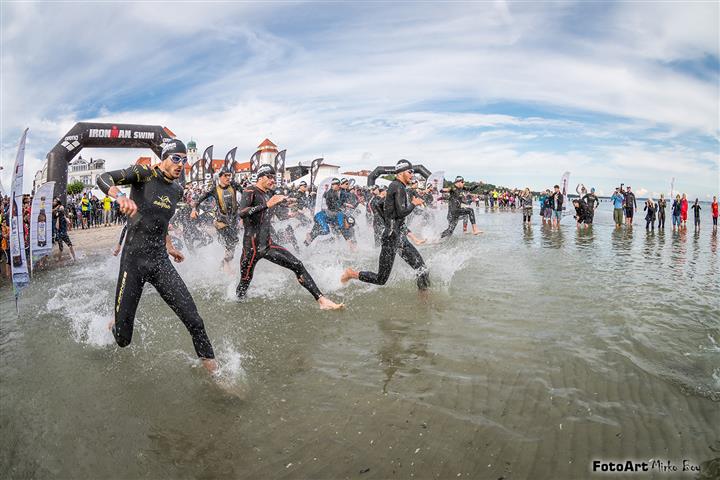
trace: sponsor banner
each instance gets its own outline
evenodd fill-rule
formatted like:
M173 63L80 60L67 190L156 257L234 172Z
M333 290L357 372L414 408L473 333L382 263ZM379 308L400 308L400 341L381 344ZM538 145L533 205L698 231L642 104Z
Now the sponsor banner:
M257 150L250 158L251 168L251 183L255 183L257 179L257 171L260 166L261 156L263 152L261 150Z
M11 216L10 249L12 278L16 301L22 288L28 285L29 281L29 273L25 251L24 230L24 226L22 208L22 199L23 195L22 190L25 146L28 130L26 128L20 140L16 157L15 167L13 172L11 196L12 204L10 211Z
M277 154L274 161L274 167L276 171L276 185L282 185L284 176L286 150L283 150Z
M87 131L88 138L126 139L143 140L156 140L156 132L145 130L136 130L129 128L119 128L115 124L110 128L89 128Z
M31 210L30 233L29 237L30 245L30 254L32 267L36 266L40 259L48 255L52 252L52 226L53 222L52 209L52 197L54 189L54 182L46 182L38 188L33 199Z
M236 162L235 157L237 149L237 147L235 147L232 149L226 154L224 162L224 166L227 170L228 169L234 173L235 171L235 166Z
M320 167L324 160L323 158L317 158L312 161L310 169L310 184L311 188L314 185L316 177Z

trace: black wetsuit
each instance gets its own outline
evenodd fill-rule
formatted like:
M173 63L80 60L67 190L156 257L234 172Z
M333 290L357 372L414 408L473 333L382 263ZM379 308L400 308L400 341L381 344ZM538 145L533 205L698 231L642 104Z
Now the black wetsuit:
M98 186L106 194L112 185L132 185L130 197L138 207L137 213L128 219L126 240L122 253L114 307L115 323L112 331L118 345L124 347L130 344L133 332L135 315L145 282L151 283L163 299L178 316L190 333L196 353L201 358L214 359L214 352L195 304L186 286L169 259L166 248L166 239L169 222L182 195L182 189L179 184L166 177L159 169L140 165L133 165L125 169L107 172L98 177Z
M291 270L296 274L298 282L310 292L316 300L322 295L314 281L300 261L284 248L274 243L271 238L272 234L271 218L273 213L267 206L267 201L272 197L269 192L264 192L256 186L250 186L243 191L239 213L244 225L243 248L241 264L241 279L236 290L238 298L244 297L252 280L255 266L260 259L264 258L278 265Z
M372 221L375 243L376 246L380 246L383 232L385 227L385 222L382 210L384 201L384 199L378 195L370 199L370 209L372 213Z
M463 189L451 188L447 196L448 202L448 216L447 216L449 223L448 228L441 233L441 239L452 235L461 216L467 216L473 226L476 224L473 208L462 208L463 198Z
M646 229L648 229L652 226L653 231L654 229L654 225L656 214L657 208L656 204L649 205L646 201L646 203L643 210L647 212L645 217L646 223Z
M594 215L596 206L599 206L599 200L594 193L589 193L582 197L582 200L588 208L587 209L586 219L585 224L592 224L594 219Z
M634 215L634 210L637 210L637 205L636 198L633 192L624 192L625 202L625 217L632 219Z
M368 283L383 285L387 282L393 266L396 253L416 271L418 288L422 290L429 288L429 274L420 254L407 238L407 230L405 226L405 219L415 208L415 204L409 203L405 185L397 180L393 180L389 187L383 204L382 213L385 225L381 240L381 248L378 273L363 271L359 272L359 280Z
M592 220L590 216L589 209L586 203L582 201L578 201L578 205L575 207L576 213L575 218L578 223L591 224Z
M667 200L662 199L657 202L657 210L658 228L664 228L665 224L665 210L667 206L666 201Z
M222 244L225 249L224 261L229 262L234 258L235 249L239 241L238 234L238 211L237 192L241 189L240 185L233 181L223 188L219 183L213 186L202 195L198 199L193 205L193 208L197 209L201 203L210 197L214 198L216 207L215 218L214 225L218 234L218 241Z
M67 219L65 215L64 207L61 205L56 208L57 219L57 223L56 238L60 252L64 251L63 250L63 244L65 244L72 248L72 243L70 239L68 234L67 223Z

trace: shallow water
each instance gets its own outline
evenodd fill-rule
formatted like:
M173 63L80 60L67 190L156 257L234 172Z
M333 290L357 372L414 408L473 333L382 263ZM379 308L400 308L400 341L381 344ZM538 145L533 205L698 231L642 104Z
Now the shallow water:
M18 317L9 288L1 291L0 372L0 463L7 477L116 478L409 478L582 478L590 475L592 460L688 460L708 476L720 461L720 293L717 238L706 224L699 233L646 232L643 226L614 231L608 204L601 206L593 231L577 231L568 217L559 231L539 226L536 208L532 229L522 229L520 213L478 211L478 223L485 233L475 238L457 232L447 244L419 247L430 269L433 287L427 299L418 296L412 272L399 258L387 286L340 285L338 278L345 265L375 268L378 253L362 231L360 252L349 254L342 243L318 242L300 256L327 296L347 303L344 312L320 312L290 274L266 262L259 263L247 302L234 302L235 280L217 273L221 253L216 243L178 266L198 305L223 368L221 389L208 379L195 358L187 332L149 285L137 313L135 336L131 347L118 349L104 327L110 319L119 259L112 257L90 257L82 265L43 272L23 294ZM437 223L418 232L438 234L443 228L444 212L436 212Z

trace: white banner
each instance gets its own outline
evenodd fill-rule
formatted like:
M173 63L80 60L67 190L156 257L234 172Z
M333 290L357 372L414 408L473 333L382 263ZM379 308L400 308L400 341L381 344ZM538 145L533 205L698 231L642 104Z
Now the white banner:
M33 267L37 265L38 261L52 252L52 224L53 220L52 211L52 198L55 182L46 182L38 188L33 199L31 210L30 233L30 250L31 264Z
M18 148L11 186L11 198L13 201L11 212L11 229L10 248L13 286L16 298L19 294L20 290L29 284L29 274L25 252L24 229L22 206L22 195L25 145L28 131L26 128L20 140Z

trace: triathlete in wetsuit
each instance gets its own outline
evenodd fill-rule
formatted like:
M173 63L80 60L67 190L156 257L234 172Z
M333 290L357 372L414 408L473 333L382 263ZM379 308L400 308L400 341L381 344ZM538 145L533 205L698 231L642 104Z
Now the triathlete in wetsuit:
M345 283L352 279L357 279L363 282L384 285L389 277L394 263L396 252L407 263L416 270L418 288L425 291L429 286L429 275L421 255L408 239L406 234L405 219L416 207L424 203L420 197L413 198L409 206L406 187L413 175L412 164L406 160L400 160L395 167L396 179L389 185L382 212L385 222L385 227L382 237L382 245L379 260L379 266L378 273L363 271L359 272L350 268L346 269L341 277L341 282Z
M243 299L252 280L255 267L258 261L264 258L282 267L292 270L296 275L298 282L312 294L322 309L335 309L342 308L343 304L336 304L323 295L302 263L286 249L274 243L271 237L272 232L271 219L273 213L271 209L287 199L284 195L272 195L275 178L275 169L269 165L263 165L257 170L257 182L243 191L239 213L244 225L243 248L241 264L241 279L236 291L238 297Z
M140 165L133 165L125 169L107 172L98 177L97 184L105 194L117 199L121 212L128 215L127 235L120 262L120 268L115 300L114 319L110 327L118 345L124 347L131 344L135 315L145 282L151 283L163 299L178 316L190 333L196 353L208 371L214 373L217 368L212 347L195 304L185 284L170 261L168 254L178 263L184 260L183 255L174 248L167 233L169 222L182 195L182 187L174 181L179 177L186 160L186 148L180 140L173 140L165 145L161 155L162 162L154 168ZM117 185L132 185L129 198L118 189Z
M383 233L385 226L382 210L387 191L375 185L372 190L373 196L370 202L370 209L372 213L372 224L374 233L375 245L377 246L381 246L382 233Z
M295 200L289 196L287 198L287 202L281 202L272 209L274 215L280 223L277 228L273 228L272 238L276 243L287 242L291 243L296 253L299 253L299 247L293 227L289 222L291 218L295 217L298 213L291 210L289 202L295 203ZM283 195L283 191L277 188L274 193L278 195Z
M296 212L296 217L300 224L304 226L311 224L312 211L313 207L312 202L312 198L309 194L307 184L305 181L299 183L298 188L290 193L290 197L296 201L294 208ZM309 215L306 214L310 211Z
M589 219L589 208L585 202L581 200L575 199L572 202L575 209L576 213L574 217L576 220L576 224L579 229L583 224L586 229L591 221Z
M461 216L467 216L472 224L472 233L476 235L481 233L476 224L474 212L472 208L463 208L462 205L464 199L463 195L464 187L464 178L460 176L455 178L454 187L447 190L448 194L447 198L448 202L448 218L449 224L447 229L441 233L441 238L445 238L452 235Z
M664 229L666 215L665 210L667 207L667 203L664 197L664 194L661 194L659 199L657 203L657 209L658 229Z
M636 198L634 194L631 190L631 186L627 186L624 194L625 200L625 215L627 224L631 225L633 221L634 210L637 210L637 205Z
M225 254L223 260L223 268L229 272L231 262L234 257L235 249L239 241L238 236L238 208L237 193L243 188L232 180L232 172L224 167L220 171L217 184L215 184L195 201L192 206L191 219L196 219L198 215L197 209L201 203L211 197L215 200L216 209L214 225L218 234L218 241L225 247Z
M590 193L588 193L582 197L582 200L588 208L585 220L586 225L590 225L593 223L595 210L599 207L599 200L595 193L595 188L591 187Z

